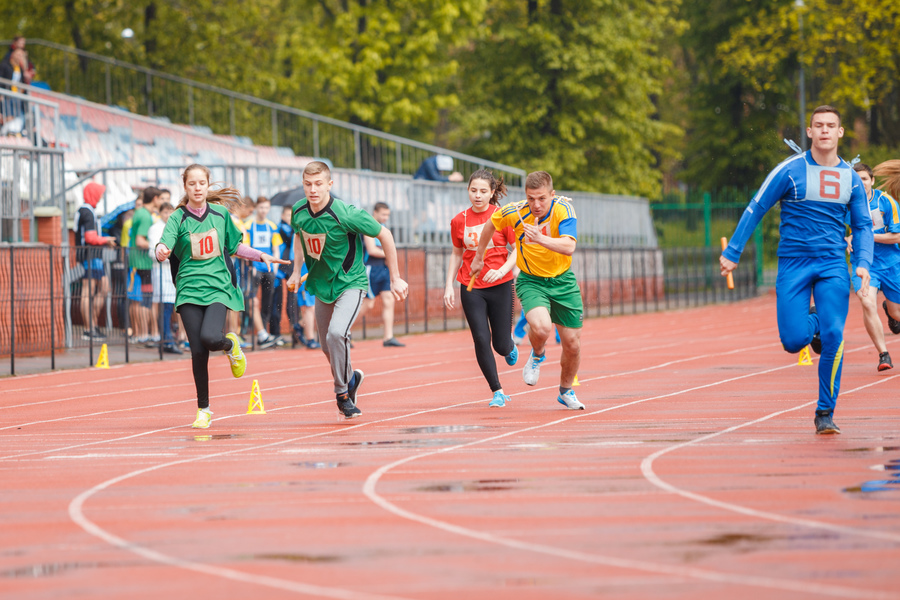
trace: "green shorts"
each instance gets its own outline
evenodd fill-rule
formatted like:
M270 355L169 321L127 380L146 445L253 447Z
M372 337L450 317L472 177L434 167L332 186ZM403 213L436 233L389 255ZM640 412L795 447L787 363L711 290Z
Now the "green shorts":
M552 323L569 328L581 328L583 323L583 304L580 290L575 276L570 269L558 276L551 278L533 276L523 272L519 274L516 284L516 293L526 314L531 310L537 307L544 307L548 309Z

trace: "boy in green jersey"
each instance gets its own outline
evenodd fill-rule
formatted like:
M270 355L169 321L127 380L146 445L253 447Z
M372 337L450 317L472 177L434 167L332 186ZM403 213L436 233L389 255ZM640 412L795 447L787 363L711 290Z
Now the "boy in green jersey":
M392 234L369 214L332 196L330 192L333 183L329 167L323 162L313 161L304 168L303 184L306 197L293 206L291 221L294 237L295 258L293 273L288 281L288 288L296 290L300 283L302 260L308 268L307 289L316 297L315 314L322 349L329 361L333 376L338 408L345 418L354 418L362 413L356 405L357 392L364 378L363 371L350 367L350 332L368 290L368 280L363 259L363 236L375 237L381 242L391 280L391 292L397 301L405 300L408 292L407 283L399 277L396 250Z

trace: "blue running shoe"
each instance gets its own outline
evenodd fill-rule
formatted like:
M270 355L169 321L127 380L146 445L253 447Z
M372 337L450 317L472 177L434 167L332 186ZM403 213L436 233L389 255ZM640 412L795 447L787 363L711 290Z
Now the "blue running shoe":
M533 349L524 367L523 372L523 379L525 384L532 386L536 385L538 381L540 372L540 365L546 358L546 354L538 359L535 357Z
M520 316L515 325L513 333L513 338L517 345L521 343L527 336L527 332L526 328L527 322L523 311Z
M564 394L558 396L558 402L563 405L570 409L575 410L584 410L585 406L578 400L573 390L569 390Z
M514 342L513 348L511 353L505 357L506 362L510 367L516 364L519 355L517 347Z
M509 396L505 395L500 389L494 393L492 400L489 403L489 407L505 407L506 402L510 400Z

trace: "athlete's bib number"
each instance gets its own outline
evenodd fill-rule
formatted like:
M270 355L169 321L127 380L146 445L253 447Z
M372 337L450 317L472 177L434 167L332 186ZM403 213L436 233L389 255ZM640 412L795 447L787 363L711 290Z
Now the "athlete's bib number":
M212 229L205 232L195 233L190 233L191 251L191 257L195 260L208 260L216 257L221 256L221 252L217 229Z
M302 231L306 251L308 255L317 260L320 260L323 252L327 234L310 234Z
M841 185L840 173L836 171L826 170L821 170L819 174L820 196L824 199L829 199L836 200L840 198Z
M469 226L464 226L463 239L464 245L467 250L473 251L477 250L482 232L484 227L484 223L479 225ZM489 249L494 247L493 240L492 238L488 243L487 248Z

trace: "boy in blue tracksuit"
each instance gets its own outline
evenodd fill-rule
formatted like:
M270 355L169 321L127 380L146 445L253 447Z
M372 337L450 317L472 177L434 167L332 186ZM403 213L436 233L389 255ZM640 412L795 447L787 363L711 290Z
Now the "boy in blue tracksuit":
M726 275L735 269L743 248L765 213L777 202L781 201L781 213L778 273L776 281L777 319L781 341L786 351L796 354L809 343L821 356L819 363L819 392L815 419L816 433L821 434L841 433L832 418L840 386L843 351L843 330L849 306L849 280L845 256L845 217L849 211L853 240L852 264L865 296L868 292L873 249L873 235L865 189L858 175L837 153L838 141L843 135L839 112L832 106L820 106L813 111L807 133L811 140L811 149L786 159L770 173L745 211L728 246L720 258L721 274ZM815 309L808 306L811 294L815 302Z
M860 299L863 310L864 325L879 354L878 371L892 369L893 365L885 343L883 325L877 309L877 296L880 289L884 293L886 299L893 303L900 303L900 248L897 244L900 240L900 208L894 198L881 190L873 189L874 177L872 169L867 164L859 163L852 167L858 174L864 186L868 200L874 235L874 253L870 276L868 295L861 294L861 279L854 275L852 279L854 290ZM896 334L897 324L888 313L890 329ZM887 300L884 304L887 313Z

